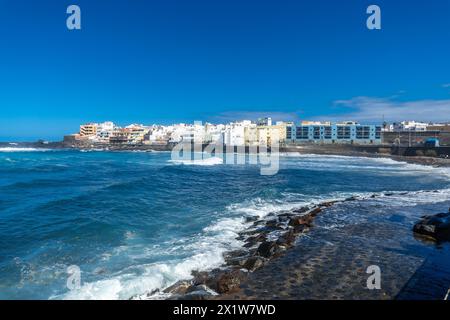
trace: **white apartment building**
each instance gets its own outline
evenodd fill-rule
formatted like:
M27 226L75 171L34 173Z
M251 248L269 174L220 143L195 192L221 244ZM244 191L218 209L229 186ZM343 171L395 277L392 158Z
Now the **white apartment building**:
M412 121L403 121L399 123L394 123L394 131L426 131L429 124L427 123Z
M94 139L98 142L104 143L108 143L109 139L112 135L116 126L115 126L113 122L109 121L108 121L98 124L97 125L96 138Z
M223 134L223 141L225 145L241 146L245 145L246 140L245 139L245 127L249 128L252 124L253 123L249 120L245 120L243 121L231 123L226 125Z

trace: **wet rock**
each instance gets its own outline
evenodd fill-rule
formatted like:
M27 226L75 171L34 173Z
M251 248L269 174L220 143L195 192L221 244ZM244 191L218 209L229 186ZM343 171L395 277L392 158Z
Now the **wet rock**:
M248 256L244 256L240 257L237 257L229 259L226 260L226 263L231 266L242 267L246 262L248 258Z
M236 250L226 254L224 257L227 264L231 266L238 266L242 267L245 263L249 255L248 251L244 250Z
M200 286L193 286L189 288L185 295L178 297L182 300L205 300L212 296L213 294L209 288L207 286L203 285L198 285Z
M206 286L207 285L202 284L201 285L191 286L186 290L186 294L196 292L204 292L206 294L211 294L211 289Z
M304 232L309 226L305 225L298 225L294 227L294 232L297 234Z
M292 212L297 213L303 213L308 211L309 209L309 207L305 207L307 206L296 209L292 210Z
M290 219L289 224L290 226L294 226L293 227L302 225L309 226L312 224L313 218L311 215L306 215L302 216L297 216Z
M278 220L276 219L271 219L273 220L266 221L266 226L269 227L276 227L276 226L278 222Z
M247 250L235 250L233 251L227 252L224 256L225 259L230 259L245 256L249 253L248 252Z
M282 214L280 215L279 216L279 221L281 222L285 222L289 220L291 216L292 218L293 214Z
M316 208L309 212L308 215L310 215L312 217L318 216L316 215L322 211L322 209L318 207L319 208Z
M260 244L257 250L257 254L260 256L267 258L273 256L276 251L277 247L276 242L272 241L264 241L264 242Z
M285 228L287 227L286 223L280 222L276 224L275 228L281 230L287 229Z
M339 201L326 201L328 202L324 202L319 205L322 207L329 207L333 205Z
M168 293L176 295L183 294L187 293L187 292L192 285L190 281L181 280L163 290L164 293Z
M257 221L258 219L258 217L256 216L247 216L245 220L247 223Z
M285 233L277 240L277 244L281 245L285 245L289 246L293 244L296 238L296 233L294 229L291 229Z
M417 223L414 225L413 230L415 233L429 237L430 237L438 241L450 241L450 208L448 213L440 213L435 215L425 216Z
M242 271L238 270L234 270L230 271L227 271L222 273L218 275L216 284L217 290L216 290L219 294L230 293L236 292L239 288L240 284L245 277L245 275Z
M253 256L253 257L248 258L243 266L243 268L244 268L250 271L254 271L257 269L261 268L267 260L265 258L257 256Z
M256 220L253 224L253 226L257 227L258 226L265 224L265 221L263 220Z
M241 236L245 237L254 235L260 233L260 229L252 229L250 230L244 231L240 233L240 237Z
M194 278L191 280L193 286L196 286L204 284L213 290L215 290L215 288L214 275L221 271L218 269L214 269L213 271L209 272L201 271L203 272L193 271L192 274Z
M255 242L261 242L265 241L267 237L266 234L262 233L257 235L247 238L247 242L257 243Z
M357 197L353 196L351 197L349 197L344 200L346 202L350 201L354 201L357 200Z

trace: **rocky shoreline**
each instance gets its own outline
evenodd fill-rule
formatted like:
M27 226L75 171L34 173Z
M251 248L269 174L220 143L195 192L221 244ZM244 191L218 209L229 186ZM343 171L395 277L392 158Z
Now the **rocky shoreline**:
M297 239L308 234L314 226L314 220L320 215L325 215L328 209L339 203L346 203L360 200L403 195L408 192L385 192L364 197L360 196L354 196L343 199L322 202L315 205L300 207L290 210L270 213L262 219L248 217L249 228L239 233L237 239L244 242L243 249L227 252L224 256L225 263L220 267L209 271L193 271L191 280L181 280L161 291L157 290L140 297L140 299L152 299L159 296L168 299L193 300L216 299L228 299L234 293L240 290L240 286L245 282L250 274L269 265L272 261L281 257L294 247ZM437 192L435 191L422 191L426 192Z

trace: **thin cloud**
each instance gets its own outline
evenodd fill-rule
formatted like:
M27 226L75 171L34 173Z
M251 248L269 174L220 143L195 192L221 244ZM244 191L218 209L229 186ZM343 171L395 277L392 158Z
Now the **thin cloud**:
M340 110L338 114L325 115L320 117L316 117L317 120L329 120L336 121L353 120L363 122L377 123L381 122L383 118L387 121L394 122L392 121L412 120L430 122L448 122L450 119L450 100L429 100L407 101L396 101L390 98L360 97L356 97L349 100L339 100L334 102L334 107Z
M450 88L450 83L446 83L448 84L443 84L442 87L446 88Z

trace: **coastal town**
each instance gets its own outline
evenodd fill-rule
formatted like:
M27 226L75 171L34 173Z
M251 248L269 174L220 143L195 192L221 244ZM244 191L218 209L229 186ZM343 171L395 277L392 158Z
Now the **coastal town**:
M173 145L182 142L192 142L204 144L220 142L225 145L240 146L253 146L268 145L276 141L283 146L292 146L304 144L371 145L426 146L436 147L450 145L450 123L430 123L411 121L404 121L396 123L368 124L361 124L355 121L332 122L308 121L295 122L273 121L269 116L255 121L246 120L224 124L216 124L197 122L193 124L152 125L132 124L122 127L110 121L99 123L88 123L80 125L79 132L64 137L64 142L69 145L128 145L161 146Z

